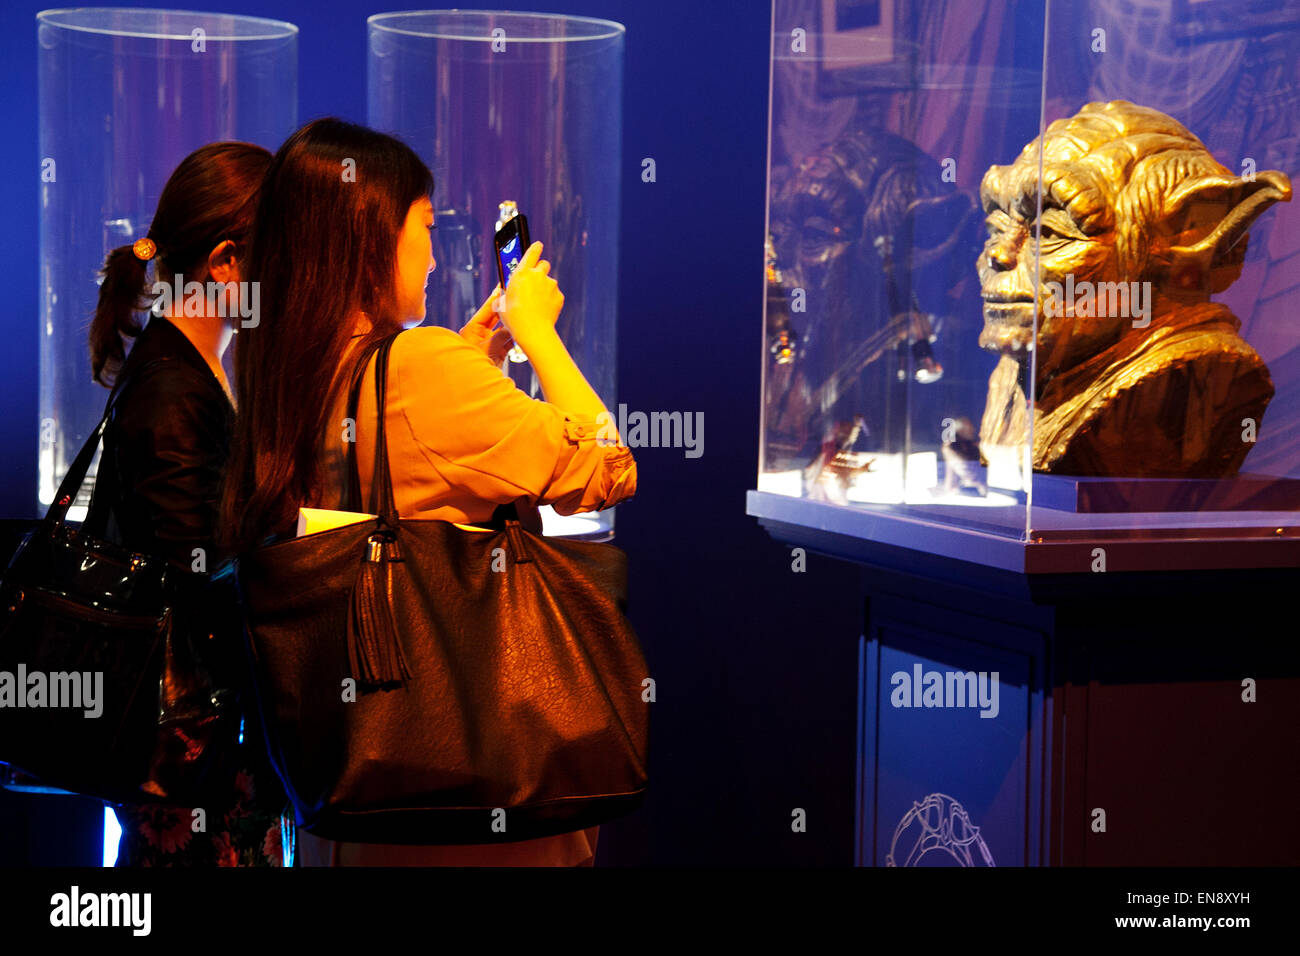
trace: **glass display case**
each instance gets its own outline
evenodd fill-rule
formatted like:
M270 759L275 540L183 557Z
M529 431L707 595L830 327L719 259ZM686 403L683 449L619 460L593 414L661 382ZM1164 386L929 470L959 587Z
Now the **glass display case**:
M41 184L40 239L41 285L38 501L48 507L69 465L104 412L108 391L92 381L87 343L89 322L98 297L98 274L109 251L145 236L162 188L180 160L199 146L224 139L252 142L274 151L297 124L297 26L261 18L184 11L83 8L45 11L37 15ZM93 488L94 466L69 517L80 521Z
M911 548L1014 570L1047 572L1300 564L1300 273L1300 208L1291 198L1300 167L1300 2L1228 0L773 0L761 443L758 482L748 510L769 524Z
M500 222L516 210L527 218L531 240L541 242L566 301L556 327L574 360L610 410L615 408L624 27L611 21L556 15L449 10L378 14L369 18L368 117L371 127L402 137L429 166L435 177L435 269L428 284L428 322L459 330L487 298L498 281L492 238ZM546 534L601 540L613 537L614 509L562 517L548 505L541 509ZM534 397L544 397L527 358L517 349L506 367L516 385Z

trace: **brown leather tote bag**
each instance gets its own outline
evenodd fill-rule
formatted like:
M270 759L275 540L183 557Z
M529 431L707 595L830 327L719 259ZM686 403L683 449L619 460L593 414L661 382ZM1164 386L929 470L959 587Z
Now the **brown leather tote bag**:
M400 517L395 509L385 432L386 378L392 336L379 343L376 370L378 422L371 520L273 544L241 557L239 567L248 642L270 755L290 797L299 826L320 837L346 841L404 844L467 844L530 839L602 824L635 808L646 794L649 705L643 697L649 668L626 613L627 557L613 545L540 536L525 530L515 516L490 533L462 530L449 521ZM363 356L348 396L353 421L367 356ZM359 497L354 444L350 450L352 508Z

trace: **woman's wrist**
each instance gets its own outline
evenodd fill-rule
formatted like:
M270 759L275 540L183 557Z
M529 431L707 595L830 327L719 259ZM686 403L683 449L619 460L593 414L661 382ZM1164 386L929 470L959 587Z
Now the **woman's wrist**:
M522 336L512 331L512 337L516 345L526 353L531 359L534 352L542 353L560 341L559 337L554 325L543 323L526 330Z
M594 419L604 408L602 401L586 380L554 328L546 328L520 345L529 359L547 402L558 407L570 416L579 419Z

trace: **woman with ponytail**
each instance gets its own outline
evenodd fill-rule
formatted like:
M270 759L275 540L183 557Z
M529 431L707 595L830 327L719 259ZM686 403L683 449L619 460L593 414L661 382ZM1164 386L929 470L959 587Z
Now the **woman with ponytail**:
M85 530L139 552L166 558L186 574L198 571L217 579L229 562L215 542L218 496L234 419L233 397L221 360L241 319L240 269L258 191L271 157L265 149L246 143L229 142L206 145L185 157L164 186L148 236L109 252L88 339L95 382L123 387L107 431ZM152 803L116 808L122 829L118 866L273 866L282 864L280 817L285 801L277 778L267 765L253 724L246 732L231 806L205 808L206 831L195 832L192 809ZM178 619L201 619L221 644L218 652L231 661L243 657L232 593L207 588L201 605L175 609ZM163 294L150 310L150 262L154 281L179 288L198 282L205 293L176 297ZM253 708L245 708L245 722L252 725Z

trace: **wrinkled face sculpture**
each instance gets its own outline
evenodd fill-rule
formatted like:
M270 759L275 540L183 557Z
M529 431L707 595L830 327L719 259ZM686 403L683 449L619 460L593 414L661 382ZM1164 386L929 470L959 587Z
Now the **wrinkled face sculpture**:
M821 153L805 159L786 182L776 185L771 230L773 244L787 289L819 290L845 287L852 259L848 254L861 237L864 202L860 193L853 189L838 162L828 154Z
M818 298L829 305L828 319L835 324L851 321L848 316L878 324L887 305L881 277L882 247L893 255L904 300L914 295L921 310L941 315L951 310L948 294L962 278L962 267L954 254L969 237L970 199L944 182L938 163L912 143L884 130L855 130L837 142L805 158L784 182L774 182L773 216L769 227L786 287L818 291Z
M1043 362L1056 355L1066 366L1108 347L1122 334L1125 318L1117 315L1078 317L1072 302L1064 302L1062 309L1050 308L1054 282L1063 288L1072 274L1076 285L1128 278L1120 273L1113 222L1097 207L1102 197L1076 183L1064 184L1055 194L1045 194L1041 220L1041 266L1036 275L1035 262L1038 157L1028 163L1023 155L1012 167L994 167L985 178L982 193L989 237L978 265L983 305L984 326L979 339L980 346L993 351L1025 354L1037 347ZM1034 335L1035 311L1038 318L1037 340Z
M1232 175L1185 127L1161 112L1122 101L1086 104L1075 116L1053 122L1042 138L1043 185L1041 219L1038 208L1039 140L1031 142L1012 165L990 167L980 186L988 237L977 265L984 304L983 348L1021 357L1035 350L1040 373L1067 370L1110 346L1129 330L1145 328L1154 312L1201 301L1227 288L1240 275L1249 224L1273 202L1291 197L1289 181L1279 172L1258 172L1249 180ZM1035 277L1035 232L1041 225L1041 261Z
M978 213L972 197L945 180L939 163L910 141L878 128L857 128L801 159L794 167L775 167L772 180L766 336L775 363L768 381L766 431L769 452L803 458L822 453L822 442L835 439L837 426L862 416L873 447L895 450L905 435L904 404L887 400L908 367L919 384L937 380L943 369L930 348L945 317L957 314L960 289L970 285L969 261L978 245Z

